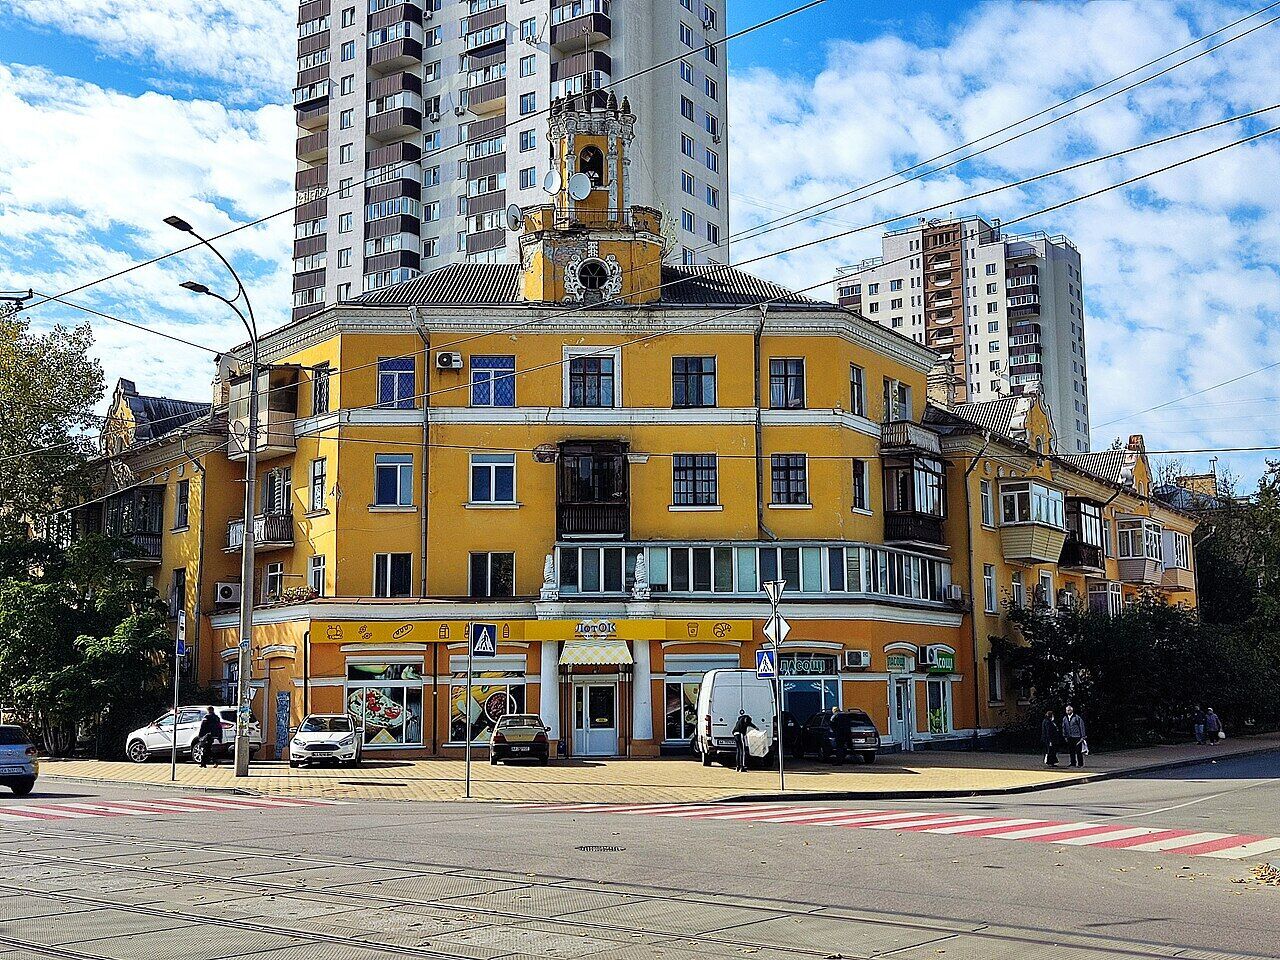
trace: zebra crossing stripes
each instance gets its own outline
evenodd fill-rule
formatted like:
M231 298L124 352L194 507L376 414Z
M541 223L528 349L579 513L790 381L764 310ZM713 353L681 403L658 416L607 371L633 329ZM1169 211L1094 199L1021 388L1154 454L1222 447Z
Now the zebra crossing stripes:
M35 803L0 803L0 825L35 822L115 817L152 817L164 815L202 813L251 812L279 809L340 805L343 801L309 798L247 797L229 796L188 796L139 799L78 801L64 800Z
M1280 837L1175 829L1086 821L1061 821L1003 817L975 813L849 809L780 803L668 804L514 804L519 809L534 809L547 813L636 815L695 821L756 823L780 826L831 827L931 834L969 838L983 838L1228 859L1245 859L1280 852Z

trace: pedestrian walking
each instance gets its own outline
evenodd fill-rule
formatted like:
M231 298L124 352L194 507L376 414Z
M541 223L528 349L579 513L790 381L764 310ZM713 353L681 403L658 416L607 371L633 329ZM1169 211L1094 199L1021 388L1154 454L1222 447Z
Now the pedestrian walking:
M1204 745L1205 741L1206 727L1206 713L1204 709L1201 705L1197 704L1194 709L1193 714L1193 726L1195 739L1197 744Z
M747 762L749 755L747 736L748 730L759 729L752 720L744 711L740 711L739 717L732 731L735 742L736 754L736 772L745 772L747 768Z
M1066 704L1064 712L1064 718L1062 722L1062 733L1070 758L1070 767L1083 767L1086 748L1086 727L1083 718L1076 712L1071 704Z
M1221 719L1211 707L1206 710L1205 717L1205 735L1211 745L1216 745L1220 739L1224 738L1223 728Z
M211 760L214 767L219 766L214 746L215 742L220 745L223 741L223 734L221 722L215 713L214 707L208 706L206 715L201 720L196 740L201 746L200 767L207 767Z
M1057 751L1059 740L1059 734L1054 711L1046 710L1041 729L1041 737L1045 752L1045 765L1053 767L1058 765Z

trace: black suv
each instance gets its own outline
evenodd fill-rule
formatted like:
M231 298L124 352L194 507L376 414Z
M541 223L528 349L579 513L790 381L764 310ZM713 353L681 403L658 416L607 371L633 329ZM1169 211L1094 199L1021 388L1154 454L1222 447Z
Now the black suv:
M866 764L874 762L880 743L880 738L874 723L868 715L859 710L847 710L833 715L826 712L817 713L804 724L801 750L804 755L815 754L824 761L844 763L850 754L857 753Z

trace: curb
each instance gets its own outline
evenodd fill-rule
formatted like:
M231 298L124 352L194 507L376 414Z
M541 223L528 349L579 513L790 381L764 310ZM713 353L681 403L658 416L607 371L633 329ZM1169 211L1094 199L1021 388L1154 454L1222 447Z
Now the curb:
M739 794L721 797L709 802L718 803L773 802L802 799L813 800L907 800L946 799L1012 795L1044 791L1064 787L1122 778L1150 772L1182 768L1217 761L1212 757L1195 757L1106 771L1102 771L1070 779L1010 787L973 790L958 789L905 791L899 790L867 791L800 791ZM1280 744L1274 743L1223 755L1223 761L1280 751Z
M87 777L68 775L53 774L46 777L39 778L58 782L116 786L121 787L145 787L203 793L244 796L260 796L260 791L239 787L203 786L170 782L160 782Z

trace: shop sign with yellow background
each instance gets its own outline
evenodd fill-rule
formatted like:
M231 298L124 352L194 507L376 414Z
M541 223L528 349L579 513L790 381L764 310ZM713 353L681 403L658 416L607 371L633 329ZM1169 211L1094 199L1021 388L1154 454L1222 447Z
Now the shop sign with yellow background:
M752 639L752 621L743 620L625 619L590 618L579 620L523 620L497 621L499 641L562 640L589 639L717 641L739 642ZM388 645L407 643L450 643L466 640L469 622L459 620L381 621L332 621L312 620L309 640L314 643Z

